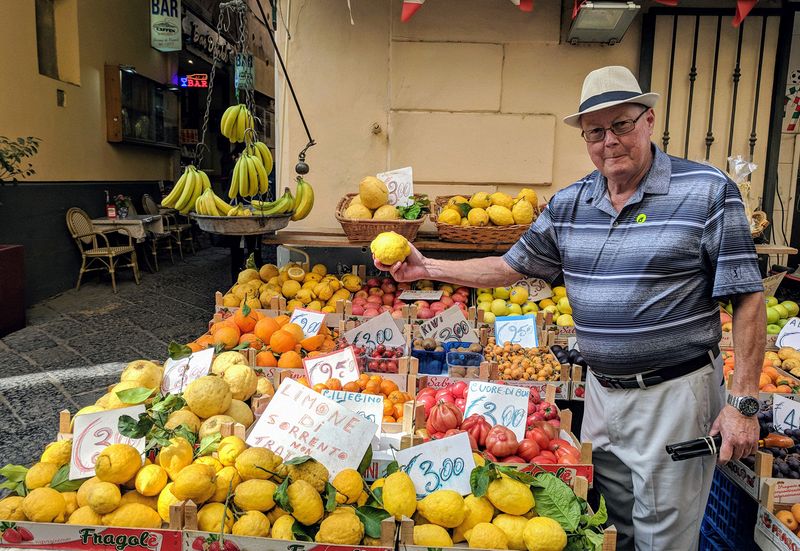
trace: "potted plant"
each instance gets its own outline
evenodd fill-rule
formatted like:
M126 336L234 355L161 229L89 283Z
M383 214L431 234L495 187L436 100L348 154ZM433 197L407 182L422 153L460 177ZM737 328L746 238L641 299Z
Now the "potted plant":
M121 194L119 194L114 197L115 207L116 205L117 216L122 219L127 218L131 204L131 197Z
M24 178L36 174L31 164L25 160L31 157L38 153L38 149L41 139L30 136L23 138L10 139L4 136L0 136L0 182L12 181L16 181L18 177Z

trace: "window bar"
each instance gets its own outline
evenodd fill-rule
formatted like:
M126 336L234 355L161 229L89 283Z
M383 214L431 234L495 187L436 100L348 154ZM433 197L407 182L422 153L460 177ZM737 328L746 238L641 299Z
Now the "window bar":
M696 63L700 21L700 17L698 14L695 18L695 26L693 43L692 64L689 75L690 84L689 91L686 128L685 135L684 153L683 157L688 158L689 141L690 137L694 87L697 74L697 70Z
M759 53L759 59L757 71L756 86L755 90L753 115L751 131L749 139L749 160L752 161L754 156L754 150L757 139L756 129L758 116L760 88L761 82L765 43L765 39L767 23L767 17L763 17L762 22L760 42Z
M665 122L664 132L662 138L662 147L664 152L667 152L670 139L669 127L671 104L671 96L673 80L674 66L676 46L676 40L678 17L677 15L673 15L672 37L671 41L670 60L666 103Z
M713 128L713 121L717 74L718 70L718 65L720 42L722 16L717 16L717 24L715 48L711 87L708 126L705 141L706 146L705 159L707 162L710 157L710 150L714 141Z
M743 20L739 27L738 34L738 39L736 59L733 75L733 87L731 111L727 156L730 157L732 152L737 97L739 81L741 76L741 71L740 67L743 36L745 22Z

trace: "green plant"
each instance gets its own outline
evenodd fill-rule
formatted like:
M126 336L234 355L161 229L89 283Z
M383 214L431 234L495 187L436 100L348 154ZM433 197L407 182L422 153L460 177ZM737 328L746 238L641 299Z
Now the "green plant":
M14 140L0 135L0 181L16 181L18 176L23 178L36 174L31 163L25 161L25 159L33 156L37 153L41 139L29 136L24 138L20 136Z

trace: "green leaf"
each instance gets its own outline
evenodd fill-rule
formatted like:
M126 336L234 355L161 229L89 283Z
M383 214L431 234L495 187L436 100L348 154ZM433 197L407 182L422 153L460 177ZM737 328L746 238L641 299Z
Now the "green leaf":
M171 341L168 346L168 354L170 359L176 361L189 356L192 354L192 350L188 346L179 344L178 342Z
M248 257L246 261L245 268L248 269L257 269L256 266L254 257L254 253L251 253Z
M362 478L371 465L373 457L372 448L370 444L366 449L365 453L357 469Z
M459 211L462 217L467 217L470 210L471 210L471 205L470 207L469 203L464 202L466 203L461 203L455 204L456 207Z
M138 420L126 415L121 416L118 421L118 429L121 435L136 439L145 437L150 431L153 426L153 420L145 413L141 413Z
M408 206L401 206L396 208L402 219L412 220L416 220L426 213L430 212L430 207L429 209L430 202L426 194L421 194L423 195L409 197L414 201Z
M604 497L601 494L600 499L600 503L597 512L588 519L587 527L597 527L601 526L607 522L608 518L606 505Z
M546 472L535 475L535 482L532 490L535 499L537 513L541 516L549 517L557 521L566 532L574 532L577 528L580 520L581 510L579 499L569 487L555 475Z
M513 467L505 466L497 466L497 471L508 476L508 477L519 481L529 486L535 483L535 477L529 473L519 471L519 470Z
M76 491L83 483L86 479L69 480L69 475L70 465L66 464L59 468L49 484L50 487L60 492L67 492Z
M303 456L299 456L292 459L284 462L285 465L300 465L308 461L313 460L310 456L304 455Z
M289 477L287 476L284 480L276 489L273 495L273 498L276 504L288 513L292 513L293 509L290 504L288 495Z
M247 303L246 300L244 304L242 307L242 315L246 317L250 315L251 309Z
M380 508L383 508L382 495L382 487L379 487L374 490L367 490L370 497L369 501L368 501L367 505L376 505Z
M333 485L328 482L326 482L324 493L325 501L325 511L329 512L333 512L336 508L336 498L337 490Z
M585 545L583 549L589 549L593 551L601 551L603 546L604 538L604 534L592 531L585 531L584 536L585 540L587 540L589 545Z
M292 532L294 539L298 541L313 542L315 538L316 533L319 529L319 525L305 526L295 520L292 526Z
M365 530L365 535L372 538L380 538L381 534L380 524L385 519L391 516L389 513L384 510L369 506L363 506L356 508L356 514L359 518L364 526Z
M386 466L384 474L384 477L387 477L392 474L400 470L399 463L395 460L393 460Z
M486 465L477 467L470 473L470 485L472 492L475 497L482 497L487 493L489 484L498 477L497 472L492 463L487 463Z
M180 395L174 394L168 394L166 397L158 395L151 408L152 411L163 411L169 413L182 409L185 405L185 401Z
M194 457L198 457L212 453L218 449L218 445L222 438L220 433L219 432L203 437L197 450Z
M242 343L233 348L232 350L238 351L245 350L250 346L250 341L246 341Z
M116 394L123 403L134 405L142 403L150 397L156 390L143 387L137 387L116 392Z
M0 469L0 476L4 477L10 482L14 482L16 483L24 481L28 468L21 465L8 464Z
M214 346L214 354L216 355L220 354L225 351L225 345L222 343L220 343Z

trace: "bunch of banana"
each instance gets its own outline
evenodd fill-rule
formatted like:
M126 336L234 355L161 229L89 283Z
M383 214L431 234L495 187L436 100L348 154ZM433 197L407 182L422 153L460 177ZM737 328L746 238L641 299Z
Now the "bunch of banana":
M226 216L253 216L253 211L247 208L243 205L235 205L237 206L230 207L227 211Z
M233 143L244 142L246 129L253 128L253 116L244 104L239 104L228 107L222 116L220 128L221 133Z
M314 192L312 186L308 183L300 176L298 175L296 191L295 189L294 214L290 220L296 221L304 219L310 212L314 204Z
M228 196L232 199L239 195L243 197L251 197L256 195L265 193L268 189L268 180L267 173L259 157L249 154L245 150L236 162L231 180Z
M267 145L262 142L258 141L251 144L248 148L248 153L254 155L260 159L268 176L271 172L273 167L273 157Z
M213 192L211 188L205 190L197 200L195 205L195 209L198 214L209 216L227 216L227 214L231 208L231 206Z
M258 216L263 216L283 214L292 212L295 204L295 200L289 188L287 187L282 197L275 201L271 202L265 202L256 200L250 201L255 210L254 214Z
M183 214L188 214L194 207L197 200L204 191L210 188L210 181L205 172L197 170L194 165L188 165L172 190L162 201L162 206L179 210Z

